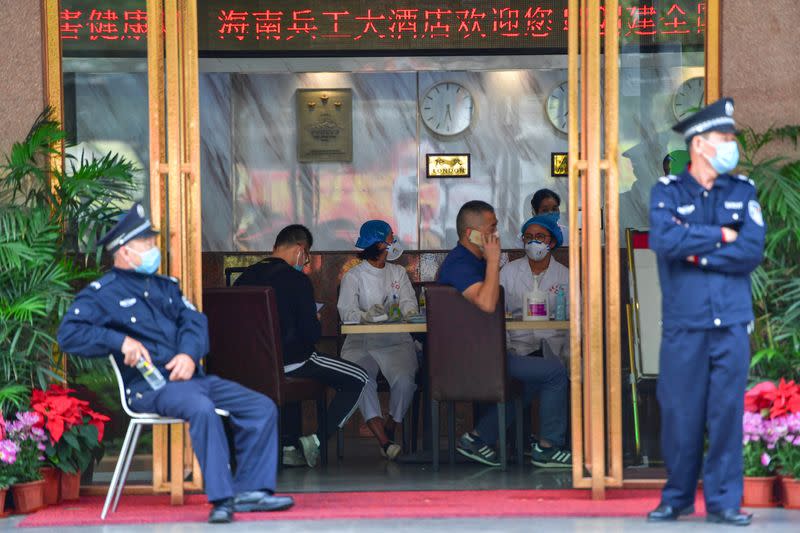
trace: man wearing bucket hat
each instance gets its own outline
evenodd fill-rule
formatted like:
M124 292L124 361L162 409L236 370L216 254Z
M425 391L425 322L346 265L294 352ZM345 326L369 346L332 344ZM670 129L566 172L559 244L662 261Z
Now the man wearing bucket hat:
M402 450L394 438L397 428L411 404L416 388L415 380L418 364L414 342L409 333L348 335L340 352L343 359L357 364L367 372L370 379L359 402L359 407L368 427L377 440L385 457L394 460ZM403 251L389 224L381 220L369 220L362 225L355 246L363 250L357 255L362 261L344 274L341 283L338 302L339 316L346 322L369 321L379 316L390 316L394 307L405 317L419 313L414 290L405 269L390 262L399 258ZM389 410L387 420L383 420L377 389L377 375L379 370L390 384Z
M656 252L662 296L662 336L657 394L661 411L661 440L668 475L659 506L647 516L650 521L671 521L693 512L697 483L701 468L708 522L748 526L752 515L740 512L743 478L742 436L743 401L750 360L749 332L753 319L750 274L761 262L766 229L754 185L747 177L733 173L739 161L732 98L723 98L676 124L673 129L685 137L691 162L680 174L661 177L651 193L649 245ZM704 459L704 448L706 432L708 439Z
M184 419L188 422L193 447L201 467L209 500L213 505L209 518L212 523L231 522L234 512L283 510L294 505L290 497L275 496L277 447L277 408L269 398L228 380L205 375L199 363L209 350L207 320L180 291L177 279L155 274L160 264L160 252L156 242L157 231L153 229L140 203L136 205L97 243L114 256L114 265L112 270L80 292L66 314L58 332L58 342L64 352L87 357L106 357L112 353L120 367L129 406L134 411ZM229 467L230 450L221 419L215 412L216 407L230 412L234 435L237 468L234 476ZM166 384L154 389L136 368L142 358L151 364L167 379Z

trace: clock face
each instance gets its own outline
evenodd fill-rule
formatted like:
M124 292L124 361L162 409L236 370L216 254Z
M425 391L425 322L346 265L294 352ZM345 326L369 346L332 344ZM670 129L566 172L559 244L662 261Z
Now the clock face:
M474 106L472 95L464 86L454 82L443 82L435 85L426 92L420 103L420 111L423 122L430 130L439 135L448 136L459 134L469 127L473 116Z
M546 101L546 109L547 115L553 126L561 132L566 133L568 128L568 82L563 82L552 90Z
M679 121L700 110L704 104L704 77L695 77L684 81L678 88L673 97L673 102L672 106L674 115Z

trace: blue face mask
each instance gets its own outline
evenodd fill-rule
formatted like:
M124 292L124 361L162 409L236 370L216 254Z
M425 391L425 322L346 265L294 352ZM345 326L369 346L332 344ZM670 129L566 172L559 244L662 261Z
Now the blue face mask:
M160 265L161 257L160 249L155 246L144 252L139 252L129 247L128 249L134 252L140 257L141 261L139 265L134 267L134 269L137 273L148 274L154 274L158 269Z
M727 173L735 169L739 161L739 153L737 141L730 141L714 144L703 138L705 142L715 147L717 154L713 157L705 157L717 173L722 174Z

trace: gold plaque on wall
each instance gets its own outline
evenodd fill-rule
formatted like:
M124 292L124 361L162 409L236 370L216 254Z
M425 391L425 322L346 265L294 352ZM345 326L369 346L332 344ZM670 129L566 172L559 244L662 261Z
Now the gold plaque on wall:
M303 163L314 162L352 162L352 91L348 89L298 89L296 93L297 128L297 139L298 161Z
M463 178L470 177L470 154L426 154L426 171L427 178Z

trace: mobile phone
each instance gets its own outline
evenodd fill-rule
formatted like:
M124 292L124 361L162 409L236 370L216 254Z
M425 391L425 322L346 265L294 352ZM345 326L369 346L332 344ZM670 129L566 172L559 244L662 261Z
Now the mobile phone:
M468 238L470 242L482 248L484 245L482 233L481 233L476 230L472 230Z

